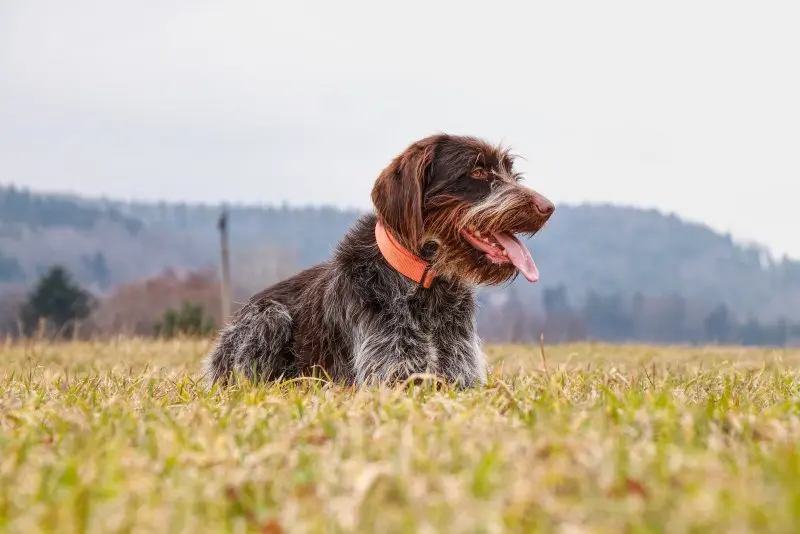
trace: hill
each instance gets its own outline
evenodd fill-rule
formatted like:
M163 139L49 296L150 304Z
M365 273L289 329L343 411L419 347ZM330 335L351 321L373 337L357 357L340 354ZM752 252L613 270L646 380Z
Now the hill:
M541 283L532 285L522 280L485 293L503 300L512 294L527 307L539 308L545 288L565 287L570 302L577 303L591 293L607 295L681 295L710 309L719 302L727 305L737 316L771 320L783 316L800 320L800 262L787 259L776 261L760 246L740 244L708 227L655 211L608 205L561 205L547 227L529 243L542 275ZM67 196L38 194L11 188L0 188L0 285L29 284L47 266L56 262L66 264L81 282L98 291L161 272L165 267L192 269L217 264L219 206L159 203L132 203ZM236 254L273 255L297 269L324 260L359 213L327 207L249 206L229 206L232 250Z
M0 286L31 284L47 267L55 263L65 264L74 274L79 281L96 292L102 292L119 283L155 273L169 266L193 266L208 263L209 255L179 233L163 232L100 202L83 200L57 195L42 195L9 187L0 189Z

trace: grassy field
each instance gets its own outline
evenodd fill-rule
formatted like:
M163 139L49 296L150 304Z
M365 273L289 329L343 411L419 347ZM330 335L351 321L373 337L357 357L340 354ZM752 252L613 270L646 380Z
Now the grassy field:
M787 351L580 345L547 348L547 369L536 347L488 347L493 370L488 387L462 394L423 386L410 390L351 390L313 381L204 393L197 382L198 362L208 343L128 341L102 344L0 346L0 532L485 532L800 532L800 352Z

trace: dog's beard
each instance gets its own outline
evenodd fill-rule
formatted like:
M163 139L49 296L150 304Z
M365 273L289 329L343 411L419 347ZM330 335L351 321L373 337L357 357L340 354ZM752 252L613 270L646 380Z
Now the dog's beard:
M436 199L432 202L426 222L430 232L429 236L440 244L435 260L437 271L446 276L455 277L474 284L497 285L513 279L520 273L531 283L539 280L539 273L530 251L515 234L534 234L542 225L531 212L531 205L525 195L516 194L513 190L499 190L477 204L470 204L454 197Z
M497 264L488 259L485 254L475 249L460 247L454 250L442 250L435 263L437 272L441 277L453 280L458 280L471 285L479 285L490 286L499 285L515 279L519 272L512 263Z

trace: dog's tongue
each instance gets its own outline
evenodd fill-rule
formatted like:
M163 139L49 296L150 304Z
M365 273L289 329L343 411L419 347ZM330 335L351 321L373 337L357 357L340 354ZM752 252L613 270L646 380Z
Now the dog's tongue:
M509 258L513 264L523 275L529 282L536 282L539 278L539 273L530 253L526 247L513 235L509 233L495 233L494 237L506 250Z

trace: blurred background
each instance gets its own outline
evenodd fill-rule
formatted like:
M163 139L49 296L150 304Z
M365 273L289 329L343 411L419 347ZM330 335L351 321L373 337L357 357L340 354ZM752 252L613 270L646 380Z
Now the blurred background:
M232 308L265 286L328 257L350 224L370 207L369 191L380 170L413 140L437 132L468 134L513 146L529 184L558 204L554 219L528 244L542 273L539 284L520 282L480 292L479 332L487 341L584 340L800 345L800 210L795 208L800 172L800 76L798 68L800 5L796 2L673 1L663 2L406 1L392 4L369 2L26 1L0 2L0 336L31 334L47 319L54 335L154 335L195 329L208 333L222 320L219 218L226 206Z

